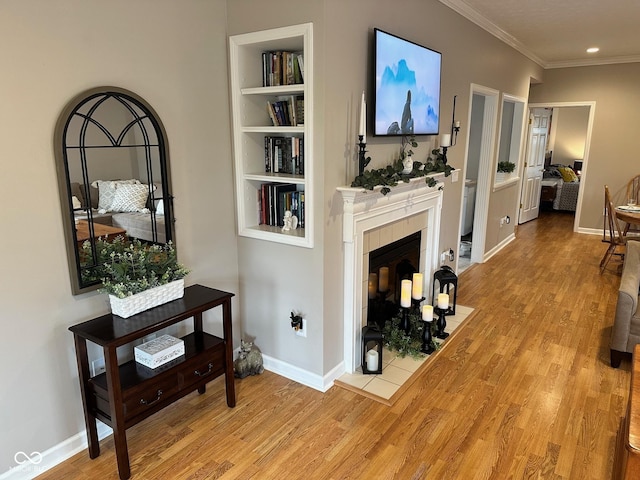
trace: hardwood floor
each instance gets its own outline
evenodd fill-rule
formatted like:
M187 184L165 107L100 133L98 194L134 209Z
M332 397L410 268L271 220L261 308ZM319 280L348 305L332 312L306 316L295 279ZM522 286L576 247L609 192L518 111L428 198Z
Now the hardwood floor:
M571 233L573 216L543 212L540 218L519 227L518 238L488 262L471 267L460 276L458 303L476 308L475 319L467 323L416 382L391 408L336 386L324 394L270 373L237 381L237 408L226 408L222 379L209 384L206 395L192 394L128 431L132 479L368 479L608 479L611 475L616 432L627 401L630 378L630 362L625 360L617 371L609 366L608 343L619 281L615 259L601 276L598 265L605 248L599 237ZM39 477L43 479L118 479L112 439L101 441L102 456L90 461L86 450Z

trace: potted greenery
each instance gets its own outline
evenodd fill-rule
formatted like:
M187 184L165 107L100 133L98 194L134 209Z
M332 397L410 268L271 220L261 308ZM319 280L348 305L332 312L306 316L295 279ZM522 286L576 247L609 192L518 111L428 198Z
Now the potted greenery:
M98 238L95 243L95 250L97 259L95 275L101 279L102 285L101 291L109 295L112 313L125 318L145 310L182 297L184 293L184 278L190 271L178 263L175 248L171 242L161 245L144 243L137 239L129 240L119 236L112 240ZM87 241L83 245L83 253L89 257L92 251L91 243Z
M509 161L502 161L498 162L496 178L497 183L503 182L507 180L515 170L516 164Z

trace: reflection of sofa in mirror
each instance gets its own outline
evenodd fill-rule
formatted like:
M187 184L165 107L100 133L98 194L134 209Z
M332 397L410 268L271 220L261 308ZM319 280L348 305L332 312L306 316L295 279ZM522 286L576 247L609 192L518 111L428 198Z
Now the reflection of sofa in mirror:
M140 182L127 184L118 190L119 185L118 181L98 181L93 183L88 190L91 206L91 216L94 223L123 229L127 236L146 241L164 243L166 242L163 195L161 184L155 184L152 189ZM74 208L74 215L76 222L89 219L87 195L87 189L78 182L71 182ZM115 190L115 194L100 197L100 189L101 185L104 192L109 186ZM150 189L153 194L148 194Z

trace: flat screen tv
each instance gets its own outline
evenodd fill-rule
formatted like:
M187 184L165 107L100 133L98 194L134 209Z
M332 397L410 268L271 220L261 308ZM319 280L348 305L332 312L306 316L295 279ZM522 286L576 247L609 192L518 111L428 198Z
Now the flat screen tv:
M374 33L374 55L375 71L374 106L374 136L429 135L438 135L439 127L441 73L441 53L375 28Z

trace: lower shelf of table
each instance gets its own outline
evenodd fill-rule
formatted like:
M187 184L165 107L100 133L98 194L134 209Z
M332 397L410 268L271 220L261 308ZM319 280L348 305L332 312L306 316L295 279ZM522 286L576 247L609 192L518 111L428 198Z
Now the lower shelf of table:
M132 360L119 366L120 381L122 396L122 405L126 427L131 426L175 401L179 398L197 389L202 389L208 382L225 373L225 345L223 340L215 336L202 332L194 332L182 338L185 343L185 355L156 369L151 369ZM112 427L111 408L107 383L107 376L104 372L90 380L94 416Z

